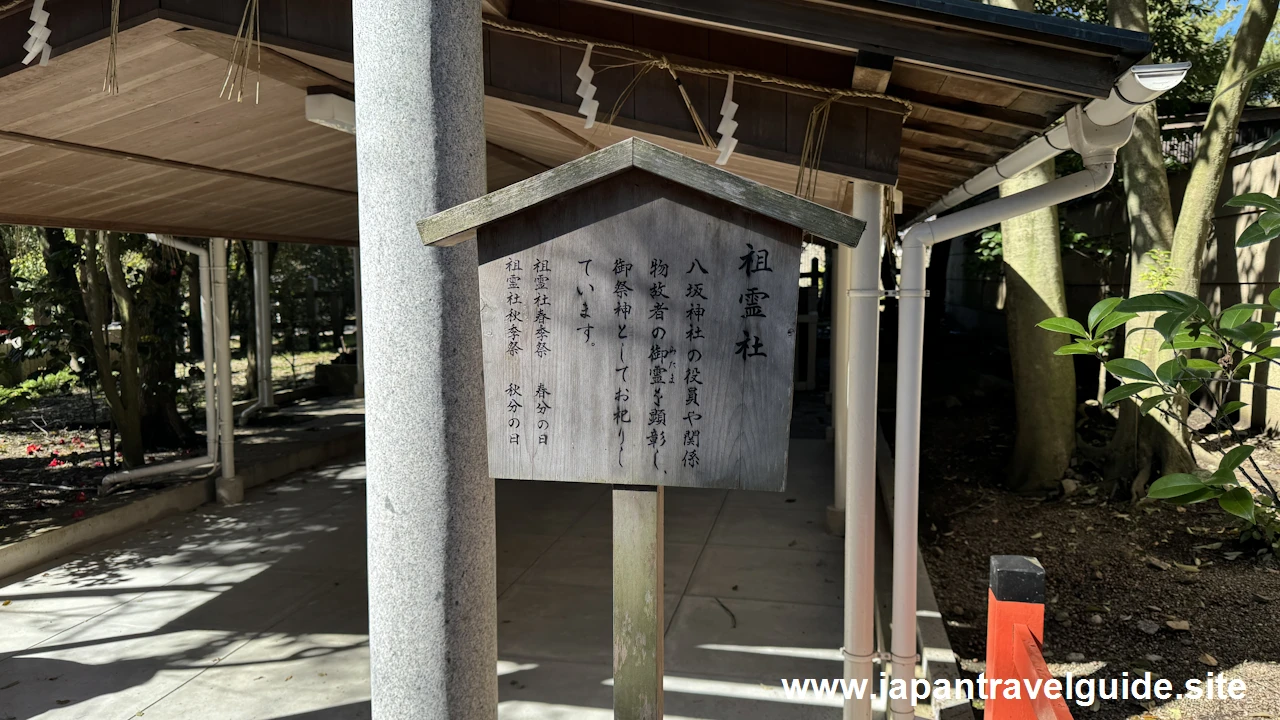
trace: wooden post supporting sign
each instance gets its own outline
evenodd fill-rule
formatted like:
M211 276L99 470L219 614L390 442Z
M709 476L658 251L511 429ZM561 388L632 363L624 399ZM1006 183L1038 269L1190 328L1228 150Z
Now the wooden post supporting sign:
M619 486L613 488L613 576L614 708L616 717L640 720L661 720L663 713L663 695L662 691L664 632L663 579L664 562L663 519L664 488L660 486Z

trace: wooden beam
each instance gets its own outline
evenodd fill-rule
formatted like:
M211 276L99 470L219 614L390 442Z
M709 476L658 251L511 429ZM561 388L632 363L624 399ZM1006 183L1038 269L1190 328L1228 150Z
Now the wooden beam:
M888 87L893 69L894 57L873 52L865 51L858 53L851 86L854 89L880 93L884 93Z
M481 0L481 6L482 14L495 16L505 18L509 16L511 0Z
M304 89L317 86L336 87L348 93L354 93L354 86L350 82L327 73L268 47L261 47L261 74L290 86ZM193 28L185 28L169 34L170 38L215 56L230 61L235 43L235 37L208 30ZM257 70L256 59L252 69Z
M972 119L989 122L1034 133L1043 132L1054 120L1038 114L1011 110L997 106L983 104L958 98L901 87L890 86L889 93L909 101L918 109L929 109L945 112Z
M735 76L735 83L788 94L824 100L829 99L829 94L804 88L803 85L811 85L812 81L786 76L775 76L782 80L794 82L794 86L760 81L749 76L752 70L721 63L712 63L704 59L669 53L660 53L671 62L690 68L708 68L704 76L723 79L723 73L729 71L744 73ZM536 32L541 32L575 40L584 44L601 42L600 38L567 31L508 20L504 24ZM904 112L904 106L895 102L873 98L841 97L834 102L843 104L866 107L900 114ZM593 51L593 56L613 58L629 62L637 62L649 59L637 53L621 49L597 45ZM580 50L582 45L556 42L548 39L511 31L490 25L485 27L491 32L508 34L529 42L535 42ZM688 71L694 74L700 74L696 69Z
M921 65L959 71L975 76L1007 80L1034 87L1063 91L1079 97L1106 97L1118 73L1149 52L1149 46L1139 34L1111 32L1097 34L1098 40L1085 49L1079 41L1084 32L1098 29L1079 23L1049 23L1017 29L1001 18L1016 19L1018 14L992 15L984 20L966 21L972 27L946 26L921 17L929 13L920 8L900 10L897 15L883 7L857 7L850 3L761 0L584 0L591 4L613 7L742 34L765 37L847 53L869 51L892 56ZM929 3L934 14L944 14L949 3ZM1047 29L1062 24L1061 32L1033 32L1033 27ZM1029 33L1044 36L1033 41L1023 37Z
M1000 151L1010 151L1020 146L1022 141L1010 137L966 129L940 123L921 120L916 118L908 118L904 124L904 131L911 131L931 136L959 140Z
M157 157L87 145L11 131L0 130L0 140L45 147L76 153L110 158L169 169L284 186L296 189L308 190L354 198L358 195L353 191L280 178L166 159Z
M488 96L527 106L524 111L541 122L553 123L557 132L563 132L578 142L586 142L583 138L554 120L538 112L536 108L572 117L577 115L578 105L571 105L486 85L484 93ZM636 120L619 115L613 122L613 126L701 145L701 138L693 132ZM818 168L822 171L857 179L892 185L897 179L896 173L883 172L863 167L854 167L824 159ZM735 153L800 167L800 157L796 154L739 143L735 149ZM590 145L592 151L599 148Z
M971 152L948 147L941 147L913 142L904 141L901 150L903 156L922 156L926 159L941 159L962 162L966 166L977 170L986 168L995 163L999 158L993 155Z
M486 147L488 154L530 175L535 175L552 168L551 167L517 152L487 140Z
M928 160L903 157L900 161L900 176L914 178L922 174L931 177L945 178L945 181L958 185L974 175L975 171L964 168Z
M0 209L0 224L22 225L40 227L70 227L126 233L152 233L201 238L230 236L240 240L257 240L271 242L282 242L354 247L359 244L355 241L309 236L298 236L237 230L229 232L227 228L159 225L149 222L126 222L98 219L91 217L48 216L6 212Z

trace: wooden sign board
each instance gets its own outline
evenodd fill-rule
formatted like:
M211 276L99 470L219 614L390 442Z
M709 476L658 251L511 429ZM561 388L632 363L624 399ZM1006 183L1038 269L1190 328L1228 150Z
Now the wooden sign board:
M642 172L632 171L480 229L480 283L490 470L494 477L607 483L766 490L783 490L789 433L802 231Z
M419 222L425 243L444 246L477 237L490 473L500 478L777 491L784 488L790 420L801 240L804 231L847 245L856 245L865 223L640 140L628 140Z

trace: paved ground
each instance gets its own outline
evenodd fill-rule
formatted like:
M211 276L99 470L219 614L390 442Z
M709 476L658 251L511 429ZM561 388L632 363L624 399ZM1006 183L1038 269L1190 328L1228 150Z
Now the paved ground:
M117 720L132 718L336 720L369 716L364 527L363 465L354 459L253 490L245 504L231 509L211 508L170 519L70 558L25 579L0 580L0 720L35 718ZM666 515L667 717L778 720L840 717L838 707L786 702L778 683L781 677L838 676L842 597L840 541L822 530L822 511L830 499L830 449L823 441L793 441L790 489L782 494L669 490ZM502 482L498 486L500 718L590 719L611 717L610 498L606 487Z

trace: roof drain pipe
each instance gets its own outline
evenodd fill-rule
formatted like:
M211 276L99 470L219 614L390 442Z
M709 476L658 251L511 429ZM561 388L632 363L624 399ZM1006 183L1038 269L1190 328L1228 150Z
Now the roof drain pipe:
M112 473L104 477L99 493L105 495L118 486L153 476L175 472L210 464L213 470L218 469L218 415L213 373L215 345L213 329L212 280L208 250L204 247L176 239L168 235L150 234L149 238L160 244L193 254L198 258L198 276L202 324L202 345L204 365L206 432L207 447L205 456L159 464L147 465L139 468Z
M264 241L253 241L253 268L256 353L257 399L239 415L239 424L246 425L251 418L266 409L275 407L274 400L272 370L272 315L270 303L270 293L269 252L268 243Z
M1102 189L1112 178L1117 149L1130 139L1134 121L1132 112L1110 125L1097 125L1081 106L1077 106L1067 113L1065 125L1071 147L1081 154L1086 169L1055 181L949 215L913 225L902 237L897 383L893 545L892 674L895 681L903 677L909 684L915 676L917 657L916 624L921 381L925 306L926 249L936 244L1026 213L1072 200ZM915 716L910 695L905 699L890 699L893 720L910 720Z

